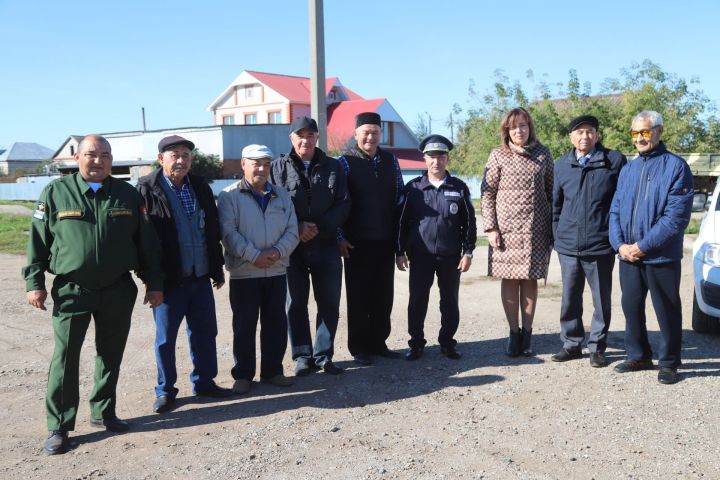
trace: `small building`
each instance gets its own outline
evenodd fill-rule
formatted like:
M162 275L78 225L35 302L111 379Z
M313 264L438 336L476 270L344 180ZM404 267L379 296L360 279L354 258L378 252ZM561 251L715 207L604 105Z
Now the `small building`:
M51 149L37 143L25 142L16 142L7 148L0 147L0 174L5 175L13 175L24 172L17 172L24 169L25 173L30 173L38 169L43 163L50 160L53 154Z

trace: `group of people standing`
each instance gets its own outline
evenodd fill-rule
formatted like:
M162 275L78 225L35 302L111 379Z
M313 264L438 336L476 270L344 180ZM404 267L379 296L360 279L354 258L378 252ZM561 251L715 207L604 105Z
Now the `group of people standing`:
M532 118L525 109L515 108L506 113L501 123L502 144L490 154L483 183L482 206L484 227L489 241L489 275L501 278L501 299L510 329L506 352L510 356L531 355L532 326L537 298L537 279L546 278L552 247L558 252L562 282L560 320L562 347L550 360L560 363L581 358L585 335L583 323L583 292L586 281L591 293L594 310L586 343L591 367L605 367L608 363L605 353L611 317L612 274L617 253L622 294L622 307L626 322L625 341L627 359L615 366L615 372L624 373L654 368L646 325L645 302L649 291L661 331L658 382L670 385L678 381L677 369L681 362L682 316L679 288L684 229L689 224L693 193L693 177L685 159L669 152L662 141L663 119L657 111L642 111L632 119L630 134L639 154L630 164L622 153L604 147L599 140L599 120L591 115L576 116L567 127L573 148L554 162L547 148L538 142Z
M461 274L471 267L476 240L475 213L467 185L447 171L453 143L441 135L430 135L419 144L428 171L404 185L397 158L379 146L382 134L380 115L369 111L356 116L355 144L336 160L317 147L319 134L315 120L304 116L294 119L290 128L291 151L277 157L264 145L247 145L242 152L242 179L222 190L216 202L206 180L191 173L193 142L174 134L158 142L158 169L138 181L137 189L111 176L111 146L102 136L88 135L80 143L75 157L80 171L50 183L40 196L31 223L25 278L29 305L45 310L45 271L55 274L52 291L55 349L50 368L46 406L49 435L43 446L48 454L65 453L77 417L80 350L91 318L96 323L95 387L91 395L91 425L121 433L130 427L116 416L116 387L137 289L129 273L134 270L145 286L144 302L154 310L157 375L153 412L162 413L174 409L178 392L175 350L180 327L184 318L193 368L190 377L194 395L217 398L249 392L256 373L256 329L260 321L260 381L280 388L293 384L293 378L284 374L282 364L289 336L296 377L319 371L335 376L344 370L333 362L344 262L349 351L358 365L372 365L374 357L401 358L401 353L388 349L395 269L409 270L408 341L407 361L422 357L426 343L424 328L430 290L436 276L440 295L441 327L437 338L443 355L454 360L462 358L454 339L459 323L458 294ZM641 157L627 167L625 156L598 143L598 119L587 115L573 120L568 128L574 148L554 164L549 150L538 142L530 113L517 107L506 114L501 125L502 145L491 152L483 184L483 224L489 240L489 274L502 279L501 297L510 330L507 355L532 355L532 326L537 298L537 280L546 277L553 242L562 262L563 294L561 313L562 350L551 358L560 362L582 357L582 292L587 278L595 307L588 344L591 366L605 366L614 252L619 252L628 359L615 367L621 372L652 368L644 314L644 297L651 292L662 332L659 381L674 384L680 359L681 312L678 291L683 228L688 224L693 182L685 161L667 151L661 141L662 119L656 112L641 112L633 121L631 133ZM226 268L229 273L229 295L233 316L233 387L217 385L215 290L224 286ZM311 285L317 307L314 336L307 310Z

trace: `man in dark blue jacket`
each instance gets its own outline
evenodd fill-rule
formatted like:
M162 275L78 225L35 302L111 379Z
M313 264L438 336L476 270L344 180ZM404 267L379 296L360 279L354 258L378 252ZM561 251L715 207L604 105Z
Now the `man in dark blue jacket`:
M218 398L232 395L232 391L217 385L214 380L218 372L216 352L217 321L212 286L218 289L224 285L223 260L217 209L212 191L203 178L190 174L194 144L183 137L172 135L162 139L158 144L160 169L139 179L137 188L144 200L147 211L163 247L162 266L165 275L164 302L153 310L156 325L155 350L159 381L155 389L156 399L153 404L153 412L162 413L173 409L178 389L174 386L177 379L175 351L177 336L183 319L185 317L193 370L190 377L195 395Z
M684 231L690 220L693 195L693 177L686 160L668 151L661 140L663 129L662 115L654 111L642 111L633 118L631 134L640 156L622 170L610 212L610 242L617 251L621 260L619 273L622 292L622 307L626 318L625 341L627 359L614 368L620 373L652 369L652 350L648 340L645 311L645 300L649 290L661 331L658 382L670 385L678 381L677 368L681 363L682 315L679 290Z
M563 292L560 314L562 349L550 358L557 363L582 358L582 345L585 335L582 317L583 313L583 292L586 279L590 288L594 309L587 346L590 353L590 363L594 368L608 365L604 354L611 317L612 272L615 264L614 251L608 239L609 210L620 172L627 162L626 157L620 152L608 149L598 142L599 121L589 114L573 118L568 127L570 140L574 148L555 162L553 196L553 227L554 247L558 254L561 268Z
M271 169L271 180L273 184L285 188L291 196L298 222L300 243L291 255L287 275L289 297L288 316L289 332L296 375L303 376L310 374L314 369L322 369L325 373L338 374L344 371L332 362L335 336L338 322L342 279L342 265L337 242L337 230L345 222L351 207L344 170L336 159L328 156L316 146L319 136L316 120L308 117L297 117L292 121L290 137L292 148L290 152L274 160ZM314 348L311 336L308 304L311 279L317 308Z
M432 283L437 274L440 300L441 326L438 339L443 354L454 361L461 358L454 339L459 323L458 294L461 274L470 268L476 241L476 221L469 190L464 182L450 175L447 170L452 142L441 135L430 135L421 141L419 148L423 152L427 170L425 174L410 181L405 187L404 200L400 208L398 235L396 250L396 264L399 270L404 271L410 266L409 279L408 329L410 350L406 354L406 360L417 360L422 355L425 344L424 325Z

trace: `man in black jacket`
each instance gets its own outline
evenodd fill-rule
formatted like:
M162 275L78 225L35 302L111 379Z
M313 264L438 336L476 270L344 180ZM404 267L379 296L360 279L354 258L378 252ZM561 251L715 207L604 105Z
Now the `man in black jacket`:
M395 252L394 244L395 216L396 207L401 203L404 184L399 165L394 155L379 148L382 134L380 115L373 112L363 112L356 117L355 145L338 158L347 174L352 206L349 216L343 228L343 237L339 242L341 254L345 259L345 277L348 323L348 347L356 363L367 366L372 363L371 355L377 355L387 358L401 358L400 354L387 348L386 341L390 334L394 284Z
M590 353L590 363L592 367L603 367L608 364L604 354L611 317L612 272L615 264L614 251L609 241L609 212L620 171L627 162L626 157L620 152L603 147L598 141L598 120L595 116L585 115L573 119L568 126L570 139L574 148L556 161L554 169L553 210L553 225L554 246L560 261L563 290L560 316L562 349L550 358L557 363L582 358L582 345L585 334L582 317L583 311L582 297L586 279L590 287L594 309L587 346Z
M290 137L292 148L287 155L282 155L272 162L270 183L283 187L291 196L298 222L299 244L291 255L287 275L289 297L288 316L289 335L292 347L292 356L296 363L295 374L299 376L308 375L314 369L320 369L329 374L340 374L343 370L332 362L334 350L334 340L338 324L342 277L342 266L337 245L337 231L347 217L350 207L345 174L339 163L316 146L319 136L316 121L307 117L298 117L292 122ZM308 305L311 278L317 307L315 343L313 348L309 322Z
M137 188L144 199L148 214L163 246L162 266L165 274L164 302L153 310L156 327L155 350L159 381L155 388L156 398L152 409L158 414L172 409L178 390L175 386L177 375L175 363L175 346L180 325L185 317L193 370L190 375L195 395L219 398L232 395L232 391L218 386L213 380L218 372L216 353L217 324L212 286L218 289L224 284L223 260L217 209L211 189L204 179L188 173L191 167L194 144L183 137L172 135L162 139L158 144L160 169L139 179Z

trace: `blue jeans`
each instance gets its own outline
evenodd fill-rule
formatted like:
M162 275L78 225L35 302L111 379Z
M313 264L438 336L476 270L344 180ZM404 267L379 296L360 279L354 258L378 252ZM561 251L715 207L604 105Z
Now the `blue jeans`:
M175 350L178 332L183 319L186 318L186 326L193 369L190 376L194 392L202 391L212 387L217 373L216 343L217 327L214 297L210 280L207 275L199 278L191 277L184 279L181 286L165 288L164 293L164 303L152 310L156 324L155 351L158 374L158 383L155 389L156 397L165 396L175 398L178 392L175 383L177 379Z
M282 361L287 347L287 318L285 310L285 301L287 293L287 285L286 274L271 277L236 279L230 279L230 302L233 313L233 350L235 365L230 372L235 380L241 379L250 380L254 378L256 367L256 331L259 315L260 321L261 363L260 378L270 378L283 373Z
M336 241L334 239L329 241L315 240L307 244L301 243L292 254L290 258L290 265L287 270L288 292L288 322L293 361L303 357L313 360L316 365L321 366L327 361L332 360L334 349L334 340L338 324L342 277L342 265ZM313 350L308 309L309 293L311 280L317 309L315 343Z

